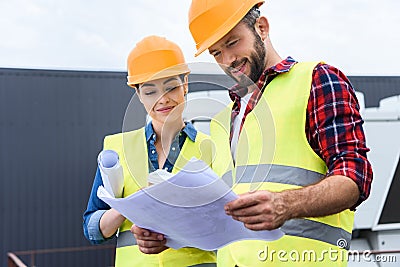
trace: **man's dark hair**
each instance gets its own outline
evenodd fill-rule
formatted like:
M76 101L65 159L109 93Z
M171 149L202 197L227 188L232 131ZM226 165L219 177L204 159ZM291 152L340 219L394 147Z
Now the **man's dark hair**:
M256 21L260 16L260 11L256 4L255 6L251 8L248 12L242 19L240 22L242 22L246 24L248 28L255 32L255 28L254 26L256 22Z

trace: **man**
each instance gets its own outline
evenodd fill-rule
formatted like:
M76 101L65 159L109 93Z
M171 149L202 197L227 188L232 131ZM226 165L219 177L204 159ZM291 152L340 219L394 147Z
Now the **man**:
M214 118L209 129L216 146L213 167L220 176L233 177L233 190L240 194L238 199L225 205L226 214L239 221L252 230L269 230L281 227L286 234L282 239L273 242L257 241L240 241L218 250L218 266L347 266L346 250L350 242L355 208L368 197L372 178L372 170L365 154L370 150L366 146L359 107L354 90L346 76L336 68L321 62L299 63L290 57L282 59L274 49L269 36L269 24L267 18L260 15L258 8L264 2L259 0L193 0L189 12L189 27L197 48L196 56L207 49L224 71L239 83L228 91L233 104Z

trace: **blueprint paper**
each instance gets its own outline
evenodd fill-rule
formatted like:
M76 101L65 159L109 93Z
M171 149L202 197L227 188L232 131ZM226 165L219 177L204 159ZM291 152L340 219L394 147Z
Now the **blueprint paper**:
M170 173L163 169L157 169L157 170L149 174L148 179L148 181L147 179L149 185L157 184L169 179L169 178L173 176L174 175Z
M102 179L104 187L111 195L117 198L122 197L124 182L123 171L122 167L119 162L119 158L117 153L112 150L104 150L99 153L98 158L98 164Z
M103 188L99 187L97 194L99 198L118 211L135 224L140 227L164 234L167 239L167 246L176 249L183 247L194 247L209 251L218 249L232 242L247 239L254 239L271 241L278 239L284 235L280 229L269 231L253 231L244 227L243 223L234 220L229 216L225 214L224 205L238 197L204 162L191 160L181 171L167 180L139 191L125 198L116 199Z

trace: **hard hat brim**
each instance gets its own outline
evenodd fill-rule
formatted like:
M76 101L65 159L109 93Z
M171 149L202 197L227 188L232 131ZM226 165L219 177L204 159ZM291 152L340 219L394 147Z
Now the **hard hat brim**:
M231 16L213 33L204 41L202 43L198 48L197 46L197 52L195 53L195 57L196 57L202 53L210 47L216 43L232 30L241 20L247 13L249 10L247 6L242 4L241 8L238 8L236 13L235 13ZM262 0L261 1L257 1L258 6L260 6L265 2Z
M163 70L155 74L153 73L146 73L138 75L128 76L127 77L127 81L128 79L127 85L134 87L135 85L150 81L179 75L183 74L187 74L190 73L190 69L188 68L187 64L179 64Z

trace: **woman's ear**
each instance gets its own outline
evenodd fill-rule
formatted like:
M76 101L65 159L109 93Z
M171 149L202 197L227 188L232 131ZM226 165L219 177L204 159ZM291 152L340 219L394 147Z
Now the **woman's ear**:
M183 80L184 84L183 82L184 90L184 95L187 95L189 87L188 84L188 78L189 74L186 74L184 77L184 82Z
M140 102L143 103L141 97L140 92L138 86L135 86L135 91L138 97Z
M266 17L262 16L258 18L256 22L255 28L257 32L262 40L263 41L268 37L269 31L269 23Z

